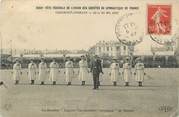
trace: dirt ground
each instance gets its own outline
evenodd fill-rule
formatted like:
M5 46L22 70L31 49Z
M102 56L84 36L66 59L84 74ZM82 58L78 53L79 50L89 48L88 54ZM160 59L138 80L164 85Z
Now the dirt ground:
M0 117L50 117L48 116L58 117L120 117L175 117L178 104L178 95L179 69L167 68L154 68L152 69L146 69L146 75L143 87L138 87L136 83L132 77L129 87L125 87L123 82L120 77L117 87L112 86L112 83L109 78L109 69L104 69L104 75L101 76L101 86L99 90L92 90L93 87L92 82L92 78L91 74L87 79L85 86L80 86L81 82L77 78L78 75L77 68L74 76L73 81L71 86L67 86L65 82L64 71L65 70L61 70L57 84L58 85L53 85L47 80L45 85L39 85L39 81L37 80L35 85L30 85L27 77L27 73L24 69L21 81L19 85L14 85L13 82L12 75L10 70L1 70L0 77L5 82L5 86L0 86Z

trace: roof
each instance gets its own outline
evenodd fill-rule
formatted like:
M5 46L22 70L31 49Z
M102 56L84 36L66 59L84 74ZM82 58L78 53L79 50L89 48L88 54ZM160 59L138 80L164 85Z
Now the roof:
M26 54L22 56L24 57L22 58L38 58L42 56L39 54Z
M62 54L44 54L43 57L48 58L60 58L65 56Z
M82 55L86 55L84 54L66 54L66 57L81 57Z
M38 58L42 57L49 58L60 58L64 57L64 55L65 54L44 54L43 56L40 54L25 54L24 53L23 58ZM84 54L66 54L65 56L67 57L81 57L82 55L86 55ZM17 58L21 57L21 55L19 54L17 54L12 57Z

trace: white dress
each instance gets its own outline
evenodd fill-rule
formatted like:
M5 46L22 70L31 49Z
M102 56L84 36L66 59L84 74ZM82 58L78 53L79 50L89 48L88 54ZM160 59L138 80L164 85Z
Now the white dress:
M119 68L120 68L118 63L112 63L110 67L111 69L111 74L110 78L112 82L116 82L119 78Z
M73 73L74 72L73 69L73 62L71 61L67 61L65 64L65 70L66 82L71 82L72 81Z
M130 79L132 75L131 69L131 65L128 63L124 63L123 66L123 79L125 82L129 82Z
M135 76L135 80L138 82L142 82L144 79L144 64L142 63L136 63L135 67L135 71L136 75Z
M47 64L45 62L41 62L39 65L39 73L38 78L41 82L46 80L47 79L47 75L48 71L47 68Z
M19 63L15 63L13 66L13 79L16 80L20 80L21 76L21 64Z
M28 68L28 78L31 80L35 80L36 78L37 71L37 67L35 63L29 63Z
M86 80L88 76L88 68L87 61L83 60L79 61L79 80L82 81L86 81Z
M52 81L56 81L57 80L59 75L58 74L59 70L59 66L58 63L54 62L51 62L50 67L50 71L49 80Z

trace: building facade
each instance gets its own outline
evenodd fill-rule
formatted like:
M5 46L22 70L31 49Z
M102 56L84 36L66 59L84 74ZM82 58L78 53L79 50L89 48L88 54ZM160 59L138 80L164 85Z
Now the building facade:
M117 41L100 41L93 46L94 50L94 54L95 54L101 57L109 57L118 58L122 56L127 56L129 51L128 52L128 47Z

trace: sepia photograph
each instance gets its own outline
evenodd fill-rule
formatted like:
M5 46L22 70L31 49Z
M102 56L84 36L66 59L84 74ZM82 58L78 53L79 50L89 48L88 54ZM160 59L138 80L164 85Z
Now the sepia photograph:
M0 0L0 117L96 117L179 117L179 13L179 0L72 0L68 1L64 0Z

